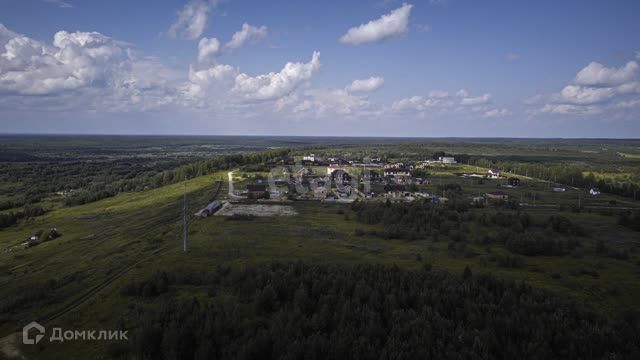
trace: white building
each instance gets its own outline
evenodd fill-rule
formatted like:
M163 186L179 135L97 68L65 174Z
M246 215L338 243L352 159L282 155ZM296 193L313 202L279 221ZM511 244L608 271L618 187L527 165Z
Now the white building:
M496 179L500 177L500 173L499 170L493 169L489 169L487 172L487 178L494 179Z
M449 157L441 156L440 158L439 156L439 161L443 163L444 164L455 164L457 163L454 157Z
M315 155L316 154L311 154L303 156L303 161L306 161L315 162L317 159Z

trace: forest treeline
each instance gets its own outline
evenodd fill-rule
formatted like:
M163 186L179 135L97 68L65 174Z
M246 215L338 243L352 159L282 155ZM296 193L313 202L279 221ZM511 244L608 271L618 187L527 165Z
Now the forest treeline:
M489 359L640 359L640 315L629 311L612 320L578 308L563 299L521 283L498 279L488 275L474 275L468 267L461 276L425 269L411 270L379 265L313 265L293 263L256 266L236 271L217 271L202 277L199 283L210 288L208 296L198 299L164 302L159 306L138 306L129 320L129 344L115 344L108 349L113 358L157 359ZM167 289L182 284L169 281L170 275L156 275L148 280L154 286L137 283L130 289L143 287ZM136 289L129 296L139 296ZM194 282L191 275L186 281Z
M173 184L177 182L182 181L186 178L192 178L213 173L217 171L254 163L273 162L287 155L289 150L269 150L254 153L218 156L180 166L174 169L166 170L160 172L140 175L132 178L122 179L112 182L103 182L91 184L87 187L75 192L65 200L65 205L77 205L87 203L114 196L120 192L147 190Z
M41 207L36 205L28 205L21 211L4 213L0 213L0 229L8 227L15 224L22 219L36 217L44 214L45 210Z

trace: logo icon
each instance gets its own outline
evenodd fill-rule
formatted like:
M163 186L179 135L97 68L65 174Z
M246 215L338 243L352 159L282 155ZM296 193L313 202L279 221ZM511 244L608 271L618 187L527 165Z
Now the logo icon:
M31 322L23 328L22 334L23 340L23 344L27 345L36 344L44 337L45 330L44 326L43 326L36 322ZM30 335L31 329L35 329L37 333L33 339Z

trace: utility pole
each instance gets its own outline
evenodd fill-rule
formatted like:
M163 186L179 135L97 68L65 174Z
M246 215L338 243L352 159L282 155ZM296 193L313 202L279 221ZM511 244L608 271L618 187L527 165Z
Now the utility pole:
M188 238L187 219L187 180L185 176L184 186L183 205L183 251L187 253L187 242Z
M578 209L582 208L581 207L581 195L579 191L578 193Z

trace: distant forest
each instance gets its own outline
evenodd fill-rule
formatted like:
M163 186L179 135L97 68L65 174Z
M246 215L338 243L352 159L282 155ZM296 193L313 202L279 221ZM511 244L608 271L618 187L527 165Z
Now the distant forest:
M640 359L640 314L628 311L612 321L583 310L552 295L524 284L499 279L486 275L474 275L468 267L460 276L431 271L429 265L417 271L378 265L348 266L294 263L256 266L238 272L221 267L206 276L198 273L171 275L160 272L148 280L124 286L123 294L136 297L156 297L179 285L190 284L209 288L210 300L166 301L159 307L138 307L132 320L137 326L130 331L130 342L124 346L115 344L108 349L113 358L162 359L469 359Z

